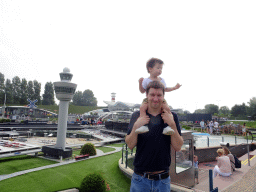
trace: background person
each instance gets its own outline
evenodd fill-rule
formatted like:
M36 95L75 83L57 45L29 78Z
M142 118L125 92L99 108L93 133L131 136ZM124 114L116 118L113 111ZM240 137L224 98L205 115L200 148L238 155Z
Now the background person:
M170 152L171 146L178 152L183 144L183 139L181 136L181 130L180 128L177 114L166 111L162 112L162 103L164 100L164 85L158 81L154 81L148 84L146 91L148 102L147 116L141 116L139 111L134 112L131 118L127 134L125 140L129 148L132 149L137 146L135 158L133 163L134 167L134 171L131 182L130 192L138 192L156 190L163 192L170 192L170 182L169 169L171 162L171 157ZM135 130L148 123L149 132L142 134L137 134ZM174 130L174 134L170 135L165 135L161 133L166 126L170 126Z
M234 157L230 151L226 146L223 146L222 148L224 151L224 155L228 157L229 157L231 164L231 171L235 171L235 161Z
M222 176L230 176L231 174L231 163L229 157L228 157L224 155L224 151L223 149L219 149L217 150L218 156L217 158L216 156L217 161L217 165L214 167L213 174L213 178L215 178L218 174Z
M242 136L246 136L247 131L246 127L246 123L244 123L242 127Z
M211 135L213 132L213 125L214 127L213 121L210 121L209 125L210 133Z
M201 122L200 121L201 131L202 133L202 130L206 129L205 128L205 124L203 118Z
M195 175L195 181L198 185L199 184L198 175L198 171L199 173L198 168L198 156L194 155L194 161Z
M209 131L209 124L210 124L208 119L206 124L207 132L207 133L211 133Z

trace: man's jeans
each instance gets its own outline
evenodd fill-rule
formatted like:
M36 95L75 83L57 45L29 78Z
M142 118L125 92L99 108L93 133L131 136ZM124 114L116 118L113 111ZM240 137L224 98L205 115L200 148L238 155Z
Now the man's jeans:
M133 174L131 181L130 192L169 192L171 191L170 182L170 175L168 178L160 180L150 180L142 176L138 175L134 173Z

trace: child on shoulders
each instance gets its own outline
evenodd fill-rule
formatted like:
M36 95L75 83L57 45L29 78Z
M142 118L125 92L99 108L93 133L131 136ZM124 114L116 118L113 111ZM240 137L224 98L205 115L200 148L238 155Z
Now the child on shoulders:
M161 75L163 66L163 61L159 59L155 58L151 58L147 63L146 68L147 66L147 70L150 75L150 77L148 78L140 78L139 81L139 89L141 93L145 93L148 84L153 81L159 81L164 84L165 88L165 92L170 92L174 90L179 89L181 86L178 82L175 87L167 87L165 82L163 78L159 77ZM146 112L148 108L148 103L147 99L144 99L142 104L140 108L140 117L146 116ZM149 131L148 127L144 125L136 130L135 132L140 133L138 134L144 133ZM172 135L174 132L172 128L168 126L163 130L163 134L168 135ZM165 108L166 111L170 112L170 109L165 99L162 105L162 112Z

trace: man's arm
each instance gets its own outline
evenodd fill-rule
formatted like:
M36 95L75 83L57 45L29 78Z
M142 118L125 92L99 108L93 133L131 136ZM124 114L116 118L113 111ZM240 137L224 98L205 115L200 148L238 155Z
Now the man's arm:
M144 125L149 123L150 118L147 116L142 116L144 117L139 117L135 123L134 124L132 128L132 130L130 134L128 135L126 135L125 141L128 146L131 150L137 145L138 134L136 133L135 132L136 129L139 128Z
M177 129L177 127L172 114L171 111L169 114L165 109L161 116L165 123L166 123L174 130L174 134L171 135L171 143L172 147L176 150L174 151L180 151L183 144L183 139L180 135Z

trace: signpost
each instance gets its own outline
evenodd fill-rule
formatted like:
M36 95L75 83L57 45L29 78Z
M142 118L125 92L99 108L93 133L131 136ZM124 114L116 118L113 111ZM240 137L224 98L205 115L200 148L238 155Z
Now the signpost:
M29 99L26 100L31 103L27 105L28 107L32 108L36 108L38 107L34 104L38 101L37 99L33 101L32 101Z

